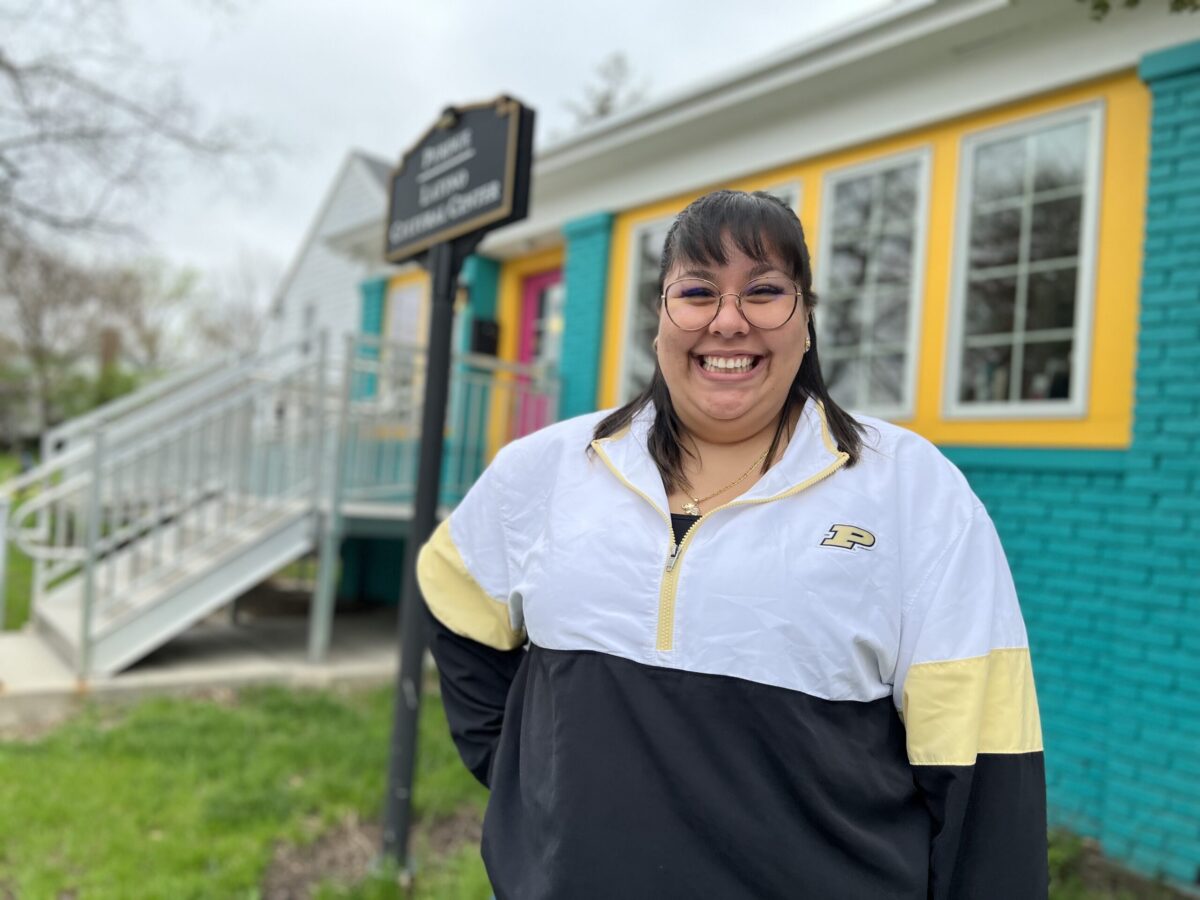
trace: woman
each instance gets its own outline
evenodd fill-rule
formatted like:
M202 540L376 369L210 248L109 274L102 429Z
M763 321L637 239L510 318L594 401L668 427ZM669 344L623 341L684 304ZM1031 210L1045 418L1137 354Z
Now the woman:
M767 194L720 191L694 201L674 222L663 249L657 366L650 389L625 407L560 423L507 446L421 553L418 576L436 622L434 646L450 726L466 764L491 790L482 853L499 898L1035 898L1047 895L1045 800L1040 731L1026 635L1002 549L987 514L956 469L922 438L880 420L850 417L827 396L817 360L809 256L796 214Z

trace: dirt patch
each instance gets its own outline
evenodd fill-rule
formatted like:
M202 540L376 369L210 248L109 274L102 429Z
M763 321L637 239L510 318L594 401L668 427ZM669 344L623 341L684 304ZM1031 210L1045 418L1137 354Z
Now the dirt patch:
M379 824L361 821L355 816L349 816L311 844L304 846L278 845L263 881L262 894L264 900L307 900L319 884L326 881L348 886L363 880L367 875L379 852L382 830Z
M342 886L350 886L365 880L377 860L381 849L382 827L378 822L364 822L356 816L348 816L309 845L278 845L263 881L262 892L263 900L308 900L322 882L329 882ZM425 865L450 853L467 843L478 844L481 836L480 812L475 808L465 807L453 814L433 821L416 823L412 844Z
M1186 893L1159 882L1154 882L1120 867L1104 856L1096 842L1083 839L1079 857L1074 867L1082 883L1088 891L1090 900L1162 900L1194 900L1195 895Z

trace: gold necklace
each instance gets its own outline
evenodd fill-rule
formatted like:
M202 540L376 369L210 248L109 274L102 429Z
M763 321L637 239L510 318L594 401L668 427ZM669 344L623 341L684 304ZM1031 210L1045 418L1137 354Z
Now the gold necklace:
M685 515L702 515L700 504L732 488L743 480L765 459L770 448L767 449L751 464L749 468L733 481L716 491L703 498L692 497L690 501L683 505L682 510Z

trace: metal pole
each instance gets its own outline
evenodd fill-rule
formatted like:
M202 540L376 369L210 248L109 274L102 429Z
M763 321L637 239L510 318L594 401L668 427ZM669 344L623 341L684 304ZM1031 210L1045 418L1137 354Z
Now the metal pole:
M466 249L449 241L431 248L428 262L432 278L432 304L418 474L413 521L406 542L399 621L400 655L383 833L383 855L408 870L408 842L411 819L412 786L416 760L418 716L422 685L423 658L428 638L423 604L416 581L416 553L434 529L439 497L445 417L449 377L451 333L455 284Z
M101 506L103 499L101 482L104 462L105 436L102 423L97 423L92 442L92 467L88 498L86 530L86 552L84 569L83 598L80 627L81 640L78 657L78 674L81 679L86 679L90 672L92 651L91 634L96 594L96 567L98 563L98 547L101 535Z
M356 342L353 336L347 335L345 342L345 352L332 467L328 473L328 509L315 511L320 526L318 550L318 574L310 616L308 657L310 664L324 661L330 641L337 565L341 533L341 500L344 488L346 448L349 437L349 423Z

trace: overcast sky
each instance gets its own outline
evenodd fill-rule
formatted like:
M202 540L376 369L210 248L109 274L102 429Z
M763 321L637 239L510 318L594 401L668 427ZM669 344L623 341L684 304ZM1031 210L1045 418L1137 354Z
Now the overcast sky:
M446 105L510 94L538 110L538 142L570 130L572 118L564 102L581 96L598 63L613 51L624 51L652 100L883 6L888 0L816 0L713 2L709 0L613 0L584 4L531 0L500 3L436 0L420 3L379 0L142 0L128 7L129 26L150 55L176 73L199 106L211 116L251 122L261 135L280 147L266 178L246 178L247 184L187 172L146 216L157 254L210 271L230 265L240 252L272 257L281 268L293 257L346 151L356 147L395 160Z

